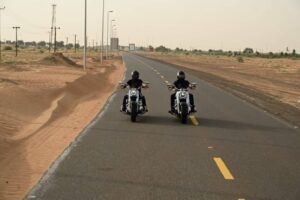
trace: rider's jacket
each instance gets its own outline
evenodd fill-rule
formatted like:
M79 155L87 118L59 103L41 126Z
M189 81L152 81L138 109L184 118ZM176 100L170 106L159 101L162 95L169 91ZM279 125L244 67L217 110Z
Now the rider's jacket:
M178 89L187 89L189 87L190 83L189 81L181 79L177 80L174 82L175 87Z
M141 89L143 82L141 79L132 79L127 82L127 83L130 88L135 88L139 89L140 93L141 91Z

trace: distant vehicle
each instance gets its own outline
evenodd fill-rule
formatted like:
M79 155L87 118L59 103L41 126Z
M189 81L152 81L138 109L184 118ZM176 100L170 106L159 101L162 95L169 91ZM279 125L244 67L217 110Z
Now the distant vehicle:
M176 94L175 102L174 106L175 110L174 114L173 111L171 114L176 116L180 119L183 124L186 124L189 116L192 113L190 101L190 97L188 89L178 89L174 87L176 86L168 84L170 85L168 85L169 90L175 90ZM196 83L191 83L189 88L191 89L195 89L196 87Z
M140 93L139 88L129 88L128 95L128 100L127 98L125 113L131 116L131 120L132 122L136 122L136 119L139 114L142 115L146 113L147 112L144 107L142 101L142 99ZM127 84L120 82L119 84L122 90L128 87ZM149 88L149 83L143 83L142 88Z
M136 47L135 48L135 44L131 43L133 44L129 44L129 51L135 51Z

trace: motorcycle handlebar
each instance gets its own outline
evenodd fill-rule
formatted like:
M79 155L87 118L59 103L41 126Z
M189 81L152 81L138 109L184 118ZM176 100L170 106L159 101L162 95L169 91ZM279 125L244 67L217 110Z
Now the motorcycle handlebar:
M122 83L120 82L119 84L121 89L124 89L128 87L129 89L129 87L126 83ZM149 83L142 83L144 84L140 87L136 89L139 89L144 88L145 89L149 88Z
M181 90L177 88L173 85L167 85L168 89L171 90L178 91ZM196 84L192 84L187 88L185 89L188 90L188 88L194 90L196 88Z

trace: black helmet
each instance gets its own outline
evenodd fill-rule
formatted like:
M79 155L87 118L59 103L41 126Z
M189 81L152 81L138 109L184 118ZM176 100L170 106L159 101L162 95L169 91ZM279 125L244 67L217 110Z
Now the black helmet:
M179 71L177 74L177 79L180 80L185 80L185 73L183 71Z
M132 79L136 79L134 80L139 79L139 72L138 71L134 71L131 73Z

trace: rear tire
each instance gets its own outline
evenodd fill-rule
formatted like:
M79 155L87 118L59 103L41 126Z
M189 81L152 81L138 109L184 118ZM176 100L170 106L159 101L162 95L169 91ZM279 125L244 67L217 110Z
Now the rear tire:
M181 120L182 124L186 124L187 123L188 113L188 106L186 104L182 104L181 107Z
M136 122L137 112L137 104L136 103L132 103L131 108L131 120L132 122Z

